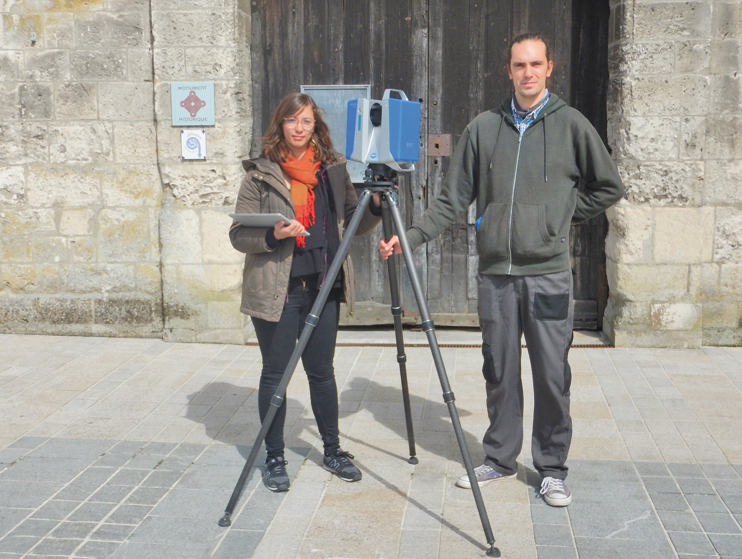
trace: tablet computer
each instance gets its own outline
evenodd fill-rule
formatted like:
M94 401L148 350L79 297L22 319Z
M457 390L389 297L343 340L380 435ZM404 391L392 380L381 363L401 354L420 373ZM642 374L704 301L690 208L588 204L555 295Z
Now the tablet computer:
M276 223L282 221L286 224L290 223L291 219L280 213L242 213L238 214L227 214L242 225L246 227L274 227Z

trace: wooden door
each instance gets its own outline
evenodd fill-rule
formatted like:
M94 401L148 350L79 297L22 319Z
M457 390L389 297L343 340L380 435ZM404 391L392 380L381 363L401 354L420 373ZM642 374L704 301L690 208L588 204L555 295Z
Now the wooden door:
M510 95L511 87L505 68L507 48L512 37L524 31L540 31L550 38L556 67L549 88L584 113L605 137L606 120L608 0L474 0L371 0L367 2L345 2L341 0L258 0L252 3L252 58L254 118L254 139L258 139L266 128L274 107L285 94L299 90L300 85L371 84L372 98L380 99L385 88L402 89L422 107L421 154L415 171L400 179L401 205L406 223L414 221L438 194L450 160L447 156L428 156L428 135L450 135L452 151L466 124L479 113L493 107ZM477 260L472 213L457 220L440 237L417 250L413 258L424 285L431 314L438 325L476 325L476 278ZM576 327L598 327L607 296L604 249L606 226L604 217L574 228L572 237L575 277ZM358 309L350 324L374 324L390 322L386 268L376 250L379 232L354 240L352 255L356 269ZM408 285L404 291L405 316L413 321L417 313ZM260 145L255 143L252 155L257 155Z

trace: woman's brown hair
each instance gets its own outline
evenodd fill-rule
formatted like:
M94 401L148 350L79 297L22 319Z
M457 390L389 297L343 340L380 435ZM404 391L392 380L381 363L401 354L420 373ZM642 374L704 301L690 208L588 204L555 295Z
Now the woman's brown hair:
M334 149L330 135L329 128L322 118L320 110L313 99L308 95L300 93L292 93L283 98L275 110L269 126L265 134L260 139L263 143L262 156L274 162L279 163L283 162L290 152L284 138L282 125L285 118L291 117L302 111L307 106L311 106L315 123L312 139L315 150L315 159L331 165L339 160L339 155Z

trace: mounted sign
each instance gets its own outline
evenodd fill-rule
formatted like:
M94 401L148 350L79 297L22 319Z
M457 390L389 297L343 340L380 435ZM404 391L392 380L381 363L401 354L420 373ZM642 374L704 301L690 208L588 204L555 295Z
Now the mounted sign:
M172 126L213 126L215 122L214 95L214 82L171 82L171 100Z
M205 130L201 129L197 129L195 130L181 130L181 138L182 158L189 160L206 160L206 139Z

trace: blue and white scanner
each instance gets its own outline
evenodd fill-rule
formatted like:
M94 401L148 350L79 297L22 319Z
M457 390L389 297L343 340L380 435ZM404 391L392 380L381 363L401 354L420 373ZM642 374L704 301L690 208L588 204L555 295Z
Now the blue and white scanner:
M382 101L362 98L349 100L347 108L346 157L351 160L369 164L373 163L384 164L398 171L410 172L415 169L413 162L419 159L421 105L417 102L408 100L406 94L400 90L386 89ZM393 98L389 95L395 91L401 98Z

